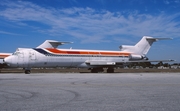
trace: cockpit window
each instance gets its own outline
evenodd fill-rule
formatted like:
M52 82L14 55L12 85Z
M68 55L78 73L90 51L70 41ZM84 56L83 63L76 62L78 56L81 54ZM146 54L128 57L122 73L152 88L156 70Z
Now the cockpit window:
M16 55L20 54L20 52L15 52L11 55Z
M16 52L15 52L11 55L16 55Z

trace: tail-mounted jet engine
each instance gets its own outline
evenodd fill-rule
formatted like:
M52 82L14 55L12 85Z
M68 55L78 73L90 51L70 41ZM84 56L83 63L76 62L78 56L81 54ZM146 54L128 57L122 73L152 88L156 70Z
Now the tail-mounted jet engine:
M143 55L131 54L129 57L130 60L144 60L142 59L147 60L149 59L147 57Z

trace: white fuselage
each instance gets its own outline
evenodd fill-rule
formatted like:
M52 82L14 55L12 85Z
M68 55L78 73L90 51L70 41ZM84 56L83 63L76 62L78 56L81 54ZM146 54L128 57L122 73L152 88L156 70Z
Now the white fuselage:
M21 67L25 68L42 67L83 67L85 68L98 67L98 65L104 66L115 65L117 65L112 63L121 63L129 61L129 59L130 53L119 51L111 51L91 50L84 50L64 49L49 49L35 48L33 49L30 48L26 49L21 49L15 52L13 55L6 58L5 59L6 63L9 64L10 67ZM92 61L95 61L95 64L93 64L94 62Z

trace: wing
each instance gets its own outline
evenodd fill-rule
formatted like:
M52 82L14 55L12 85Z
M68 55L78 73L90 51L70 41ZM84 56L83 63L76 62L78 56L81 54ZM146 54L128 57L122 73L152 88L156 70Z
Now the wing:
M38 48L56 48L60 45L66 44L69 43L74 43L72 42L63 42L51 40L46 40L46 41L37 47Z
M133 61L127 61L127 63L130 62L128 63L141 62L173 62L175 60L170 60L172 59L168 60L145 60Z
M141 62L172 62L175 60L146 60L132 61L116 62L114 61L100 61L96 60L98 61L92 60L94 61L86 61L85 63L91 66L115 66L119 64L133 63L138 62L138 63Z

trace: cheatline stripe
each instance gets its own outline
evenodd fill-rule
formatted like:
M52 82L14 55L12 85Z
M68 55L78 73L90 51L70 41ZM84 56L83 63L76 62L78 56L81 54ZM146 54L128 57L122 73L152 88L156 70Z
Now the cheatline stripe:
M104 55L119 56L129 56L130 54L131 53L127 53L123 52L124 53L120 52L113 52L99 51L87 51L89 50L85 51L71 51L67 50L67 51L55 49L46 48L48 49L45 49L55 54L80 54L95 55Z
M47 54L52 54L40 48L33 48L33 49L42 54L46 55Z
M97 52L93 51L67 51L55 49L49 49L51 48L43 49L39 48L35 48L33 49L40 53L46 55L52 55L57 56L57 54L62 55L80 55L84 56L85 55L89 56L92 55L107 56L128 56L131 54L129 53L115 52L110 52L96 51Z

